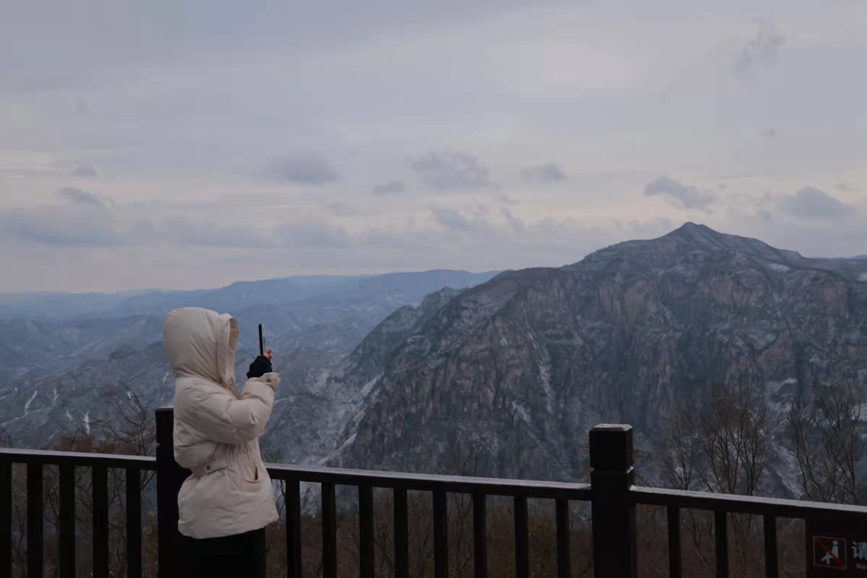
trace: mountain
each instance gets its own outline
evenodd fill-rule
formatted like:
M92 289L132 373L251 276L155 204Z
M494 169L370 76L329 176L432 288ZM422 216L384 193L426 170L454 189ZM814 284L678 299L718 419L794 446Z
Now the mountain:
M258 351L256 324L266 323L267 344L277 352L277 368L286 367L286 352L300 348L315 348L336 358L351 351L369 331L400 307L420 305L427 294L448 287L469 287L489 279L494 273L469 273L461 271L432 271L361 277L305 277L235 284L224 289L196 292L142 292L121 297L106 296L99 309L71 318L59 313L60 320L42 320L35 314L70 302L92 306L98 299L94 295L83 296L43 295L31 296L32 302L6 296L5 304L13 303L20 313L30 311L31 318L0 319L0 422L16 440L39 427L40 436L47 440L82 426L84 417L104 414L108 409L102 397L108 389L128 388L151 408L171 400L171 387L163 379L170 371L161 345L163 316L178 306L202 306L233 314L240 321L239 380L243 377L251 355ZM72 313L81 313L81 306L71 308Z
M35 376L43 376L72 367L85 359L105 357L124 345L133 347L146 345L162 339L162 320L149 316L133 316L122 319L87 319L64 323L43 322L20 319L0 319L0 393L11 380Z
M219 289L188 291L147 290L112 294L70 294L56 293L0 294L0 319L10 318L59 322L85 317L125 317L139 315L163 317L174 309L187 306L195 306L233 313L263 305L285 308L317 309L317 307L393 301L395 308L407 303L418 303L427 294L443 287L468 287L489 279L496 273L472 273L464 271L433 270L416 273L394 273L369 276L302 276L279 279L236 283Z
M121 345L144 347L162 338L161 320L173 309L186 306L198 306L232 314L238 319L242 335L240 349L252 352L257 351L257 325L265 322L268 346L281 350L305 346L331 351L351 351L372 328L400 306L419 304L427 294L445 287L470 287L491 278L495 273L473 273L441 270L416 273L400 273L361 277L306 277L238 283L216 290L178 292L156 291L134 292L121 295L75 295L45 294L0 296L0 391L11 378L33 378L69 368L86 359L102 358Z
M297 347L275 362L284 379L262 445L267 460L436 473L445 464L462 464L467 474L574 481L584 477L586 433L597 422L627 422L635 426L638 447L648 449L677 403L695 398L707 384L752 385L778 417L813 383L855 382L867 387L867 260L811 259L750 239L723 234L691 223L659 239L627 242L603 249L570 266L503 272L465 289L436 288L413 304L394 298L392 279L379 287L369 311L356 292L311 295L306 307L265 300L239 308L238 316L248 311L247 325L265 317L269 329L283 326ZM0 393L0 424L19 438L39 429L40 440L114 414L103 393L108 387L128 387L150 405L165 403L171 397L170 376L161 344L123 348L104 359L89 360L63 372L22 381ZM236 370L242 375L253 349L240 353ZM350 347L330 347L341 331ZM389 303L393 307L376 322L372 321Z
M323 461L333 465L430 473L455 456L472 459L475 473L503 477L572 480L583 478L585 464L581 454L589 427L602 422L625 422L635 425L639 446L660 429L676 402L694 397L702 384L750 384L759 388L773 411L780 412L814 380L826 383L854 379L867 386L867 262L809 259L755 240L721 234L701 225L689 224L664 237L649 241L632 241L603 249L570 266L505 272L485 283L443 299L434 298L418 310L399 310L370 334L351 355L327 364L301 387L342 404L344 424ZM292 424L282 422L269 428L269 443L280 446Z

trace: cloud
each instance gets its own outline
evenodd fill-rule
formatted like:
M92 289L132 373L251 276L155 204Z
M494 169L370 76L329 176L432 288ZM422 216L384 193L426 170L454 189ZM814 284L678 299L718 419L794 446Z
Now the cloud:
M67 208L51 207L30 211L15 209L0 213L0 240L12 241L67 248L89 248L118 246L123 244L119 228L115 220L100 207L87 205Z
M423 156L410 161L409 166L427 186L438 191L445 192L457 190L474 190L495 188L495 184L491 180L488 168L476 157L467 153L451 151L443 151L437 152L431 151Z
M178 243L193 246L197 246L221 248L260 248L272 245L267 239L255 231L235 228L228 228L218 223L205 220L176 218L169 218L152 224L142 223L143 230L149 227L153 229L158 239L163 242Z
M262 176L270 180L288 182L306 185L322 185L339 180L338 172L329 160L321 154L307 151L294 153L283 157L273 159L265 164L262 171Z
M666 196L677 205L685 209L694 209L709 213L713 212L711 208L718 200L717 195L710 191L701 191L694 186L686 185L676 180L663 176L648 183L645 187L644 195L648 197L657 196Z
M351 235L343 228L330 225L326 223L299 223L280 227L276 232L276 236L280 244L290 250L294 248L327 248L332 249L349 247L351 243Z
M750 74L756 67L773 63L781 46L785 43L785 38L775 33L767 22L763 20L755 20L759 30L741 49L738 55L733 62L732 67L741 74Z
M527 168L522 171L522 175L525 181L547 184L559 182L566 180L567 176L560 166L555 163L548 163L541 166Z
M808 185L792 195L781 198L778 204L781 210L795 216L810 219L828 219L848 217L855 213L854 209L822 190Z
M452 232L478 234L488 234L494 231L488 220L481 216L469 217L454 209L440 206L433 206L429 208L436 222L445 229Z
M58 191L58 196L68 202L31 209L16 208L0 213L0 244L11 241L15 247L23 243L61 248L91 249L96 248L160 246L197 246L217 248L258 248L276 245L268 235L240 228L229 227L213 221L173 217L163 218L153 217L124 205L117 206L109 200L73 187L66 187Z
M371 193L378 196L399 194L403 194L407 192L406 184L402 181L398 180L394 180L386 183L376 185L371 189Z
M96 168L91 164L83 164L78 166L70 173L72 177L86 179L90 179L97 178L98 174Z
M74 205L83 205L97 207L105 207L109 205L110 201L104 198L82 190L75 187L63 187L57 191L57 195L63 199Z
M350 217L353 216L359 216L363 214L363 211L357 207L353 206L341 201L337 201L326 204L325 207L338 216Z
M501 207L501 214L506 221L507 224L512 233L516 234L520 234L524 230L525 226L524 222L519 218L514 216L510 210L506 207Z

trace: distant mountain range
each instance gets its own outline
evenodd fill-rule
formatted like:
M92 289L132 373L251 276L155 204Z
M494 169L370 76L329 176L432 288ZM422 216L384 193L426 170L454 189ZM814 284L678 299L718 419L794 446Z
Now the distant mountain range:
M749 384L758 389L776 417L813 383L856 382L867 388L867 261L856 259L809 259L755 240L723 234L691 223L657 240L621 242L561 268L538 268L482 275L439 273L410 290L405 277L342 281L343 293L311 289L309 300L286 305L280 295L293 293L266 285L259 289L232 286L224 296L203 298L198 294L162 302L154 295L130 297L120 309L130 315L158 316L180 304L202 305L239 314L251 339L258 319L289 330L278 339L294 348L276 364L284 379L262 444L268 458L282 461L434 473L457 457L470 458L476 474L523 478L581 480L586 466L582 453L588 429L600 422L625 422L635 425L639 447L649 447L677 403L694 397L702 386L715 383ZM19 380L0 394L0 422L20 440L37 428L41 437L77 426L106 408L100 392L108 386L126 385L151 404L166 403L172 395L165 353L158 344L148 347L131 346L53 375ZM237 362L241 374L253 350L249 340ZM269 295L250 305L249 295ZM138 322L144 336L150 325Z
M72 426L81 427L85 415L100 409L99 397L108 386L128 385L138 392L149 392L143 400L151 404L163 403L172 396L156 395L168 368L162 348L150 346L162 341L162 322L168 312L180 306L205 307L235 315L241 327L240 359L247 359L257 351L257 323L265 323L268 345L280 353L299 347L312 347L331 352L350 352L376 325L401 306L420 304L426 295L445 287L466 288L489 280L495 274L440 270L417 273L402 273L357 277L303 277L234 284L225 288L201 291L150 291L116 295L67 295L57 294L7 295L0 299L0 421L9 431L32 432L31 426L59 409L72 415L71 421L47 419L40 434L50 437ZM141 367L131 370L137 362Z

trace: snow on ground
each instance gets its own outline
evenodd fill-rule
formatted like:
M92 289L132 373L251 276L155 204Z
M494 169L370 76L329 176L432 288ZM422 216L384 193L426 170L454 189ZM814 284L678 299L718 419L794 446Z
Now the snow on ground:
M24 409L24 414L27 415L29 408L31 404L37 396L38 395L38 391L34 391L33 394L25 404Z

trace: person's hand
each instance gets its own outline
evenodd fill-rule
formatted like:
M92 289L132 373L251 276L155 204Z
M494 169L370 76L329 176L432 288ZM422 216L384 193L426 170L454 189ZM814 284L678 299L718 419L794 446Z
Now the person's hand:
M264 356L268 358L269 360L273 360L273 354L272 349L267 349L264 354Z
M258 356L251 364L247 376L248 379L261 377L263 375L272 372L271 358L273 357L272 350L268 349L265 353L265 355Z

